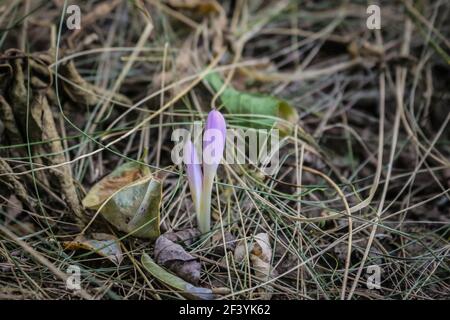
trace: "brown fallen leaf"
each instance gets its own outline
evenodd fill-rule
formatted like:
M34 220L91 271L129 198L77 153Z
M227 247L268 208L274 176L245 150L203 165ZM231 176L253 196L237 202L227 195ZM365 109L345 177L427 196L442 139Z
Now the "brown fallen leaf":
M186 229L174 232L165 232L164 237L173 242L178 242L176 243L182 242L185 246L189 246L190 245L201 235L200 231L196 228L188 228L190 229Z
M23 138L25 133L23 128L27 128L27 135L31 142L40 142L32 146L30 151L36 155L46 155L37 157L32 161L39 165L50 165L50 176L45 172L36 172L37 180L41 181L45 186L49 186L49 180L52 175L55 179L53 183L57 185L62 194L67 206L74 214L81 227L87 218L82 210L73 179L70 167L67 163L66 154L62 147L61 139L56 126L52 109L46 97L46 93L52 85L53 81L49 70L48 60L31 56L26 59L24 53L16 49L10 49L5 52L10 67L2 67L3 72L1 78L8 79L9 84L2 96L0 118L8 124L8 136L11 141L20 142Z
M158 264L163 266L169 269L183 279L191 283L195 284L199 283L201 266L197 259L185 251L185 249L180 245L174 242L173 240L178 240L184 242L188 239L179 238L191 234L191 232L182 231L180 232L175 232L161 235L155 242L154 254L155 260Z
M13 109L3 96L0 95L0 119L4 126L4 130L9 139L11 145L22 144L23 140L20 132L17 126L16 119L14 118Z
M94 252L101 256L105 257L117 265L120 265L123 259L123 254L120 245L119 240L114 236L109 234L101 233L93 233L90 239L82 235L77 237L72 241L68 241L63 243L65 249L70 250L77 250L82 249Z
M24 132L20 128L25 128L28 111L27 106L27 99L23 63L25 56L19 49L7 49L4 56L8 58L4 64L0 64L0 95L3 95L0 99L0 118L3 122L5 126L5 132L11 145L22 145L24 140L23 137ZM41 182L44 186L49 186L47 173L42 171L35 171L35 178ZM22 147L15 147L11 152L12 155L23 157L27 154L26 148ZM33 128L34 124L33 118L29 116L30 134L30 139L35 138L35 133L40 132L39 128ZM33 161L38 165L43 165L43 159L37 156ZM41 152L41 150L35 150L37 146L32 147L34 153L39 154L52 153L50 152ZM27 63L32 64L33 59L27 59ZM21 199L24 204L26 203Z
M250 259L253 266L255 270L255 275L264 281L270 280L274 275L274 271L271 265L272 255L272 249L270 245L269 237L267 233L261 233L255 236L255 241ZM266 286L259 289L261 299L267 300L272 297L273 288L270 286Z
M70 164L61 165L68 162L66 158L59 134L57 130L52 111L44 92L38 94L36 94L31 105L31 113L33 114L34 107L37 110L41 110L40 114L40 118L42 129L42 139L50 142L43 146L48 153L53 155L48 157L48 159L52 165L60 165L57 169L50 171L57 182L68 206L73 212L80 226L84 225L88 220L87 216L83 210L80 202L72 175Z
M0 157L0 175L3 177L0 180L0 188L7 188L14 192L15 194L21 201L24 204L30 209L34 207L33 201L30 198L29 194L17 176L13 174L13 171L7 161Z
M272 253L269 237L267 233L259 233L254 237L254 241L247 244L247 246L249 253L249 259L254 271L255 276L263 282L265 282L276 276L276 271L271 267ZM234 257L237 262L242 262L246 255L245 243L241 242L236 248L234 253ZM272 297L273 289L270 285L266 285L266 286L258 288L259 296L260 299L267 300Z

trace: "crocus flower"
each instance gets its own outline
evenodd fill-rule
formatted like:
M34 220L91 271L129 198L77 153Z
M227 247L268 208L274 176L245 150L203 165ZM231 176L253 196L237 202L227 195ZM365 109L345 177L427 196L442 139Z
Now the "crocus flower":
M200 222L199 227L202 232L208 232L210 229L211 195L214 178L216 174L218 166L222 158L226 139L226 124L223 116L218 110L212 110L208 115L205 131L203 138L203 189L200 213Z
M187 173L188 181L196 212L200 212L200 208L202 188L202 170L200 164L194 144L189 140L188 140L184 148L184 161L186 165L186 169Z
M198 226L201 232L205 233L210 231L211 199L213 183L217 170L219 164L223 156L226 138L226 123L222 114L216 110L212 110L208 115L205 130L203 137L203 177L200 165L192 164L197 157L195 149L191 141L188 141L185 148L185 160L190 188L197 214Z

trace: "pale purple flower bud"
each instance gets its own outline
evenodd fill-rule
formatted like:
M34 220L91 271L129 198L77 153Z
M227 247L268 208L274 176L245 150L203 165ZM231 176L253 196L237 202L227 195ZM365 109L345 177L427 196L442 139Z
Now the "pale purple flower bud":
M226 138L226 123L222 114L216 110L212 110L208 115L203 140L203 190L201 198L201 203L200 214L198 219L199 225L199 229L203 232L210 232L210 227L211 197L214 178L216 174L218 166L223 156Z
M184 162L186 166L186 170L190 189L192 197L197 214L199 214L201 201L202 185L202 172L200 164L194 144L188 139L184 147Z
M206 167L210 167L214 175L218 165L223 157L223 153L226 139L226 124L225 120L223 116L220 112L216 110L212 110L208 115L204 134L203 139L203 152L204 170L206 170L205 166Z

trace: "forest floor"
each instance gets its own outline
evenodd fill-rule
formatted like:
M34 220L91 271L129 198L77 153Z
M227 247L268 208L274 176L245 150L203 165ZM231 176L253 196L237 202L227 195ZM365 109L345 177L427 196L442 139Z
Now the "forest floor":
M63 0L0 0L0 299L169 299L202 298L239 299L450 299L450 2L443 0L379 1L381 29L369 28L376 18L365 1L134 0L80 1L76 8ZM261 163L221 164L215 181L211 204L211 232L200 234L184 166L172 162L172 131L182 128L190 129L196 121L204 121L212 107L222 111L229 128L279 128L278 165L269 175ZM136 215L143 207L146 215L140 220ZM77 30L77 8L81 18Z

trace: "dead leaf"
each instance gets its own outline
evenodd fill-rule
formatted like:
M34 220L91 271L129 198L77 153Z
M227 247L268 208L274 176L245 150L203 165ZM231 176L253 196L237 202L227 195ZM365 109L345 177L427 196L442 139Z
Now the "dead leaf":
M35 110L39 110L38 115L40 119L42 127L42 139L50 142L42 146L45 150L49 150L48 153L53 155L47 157L51 164L59 167L56 169L50 171L56 180L64 197L65 201L74 214L80 225L84 225L87 220L87 217L83 211L72 176L70 165L66 164L62 166L70 159L66 159L65 154L58 131L57 130L52 111L44 92L35 93L35 96L31 105L31 114L33 114Z
M108 201L102 209L101 214L112 224L120 230L138 237L156 239L160 233L159 226L160 218L159 213L162 195L162 186L160 181L151 177L147 177L139 180L137 182L125 187L114 194L112 198Z
M8 137L11 145L22 144L23 140L20 132L18 129L16 121L14 117L13 110L12 108L2 95L0 98L0 119L4 125L4 130Z
M24 204L30 209L34 208L34 203L26 189L17 176L13 174L13 171L7 161L0 157L0 175L3 177L0 180L0 187L3 188L6 186L11 191L15 193L15 194L21 201Z
M201 234L199 230L196 228L188 228L190 229L186 229L174 232L166 232L163 236L173 242L181 242L185 245L188 246L192 244Z
M82 249L94 252L101 256L105 257L117 265L120 265L123 259L123 254L120 245L119 240L115 236L107 234L101 233L94 233L91 235L92 239L86 238L85 236L81 235L77 237L72 241L68 241L63 243L65 249L70 250L77 250Z
M180 245L169 239L170 238L175 239L174 233L169 233L167 238L165 234L163 234L157 239L155 243L154 256L157 263L169 269L185 280L191 283L195 284L199 283L201 266L197 259L185 251L185 249Z
M93 209L100 209L100 212L105 219L119 230L131 234L138 237L156 239L160 233L159 225L160 219L160 207L162 195L162 185L160 181L151 175L147 166L133 162L129 162L121 166L115 170L109 175L93 186L89 192L83 200L83 204L86 208Z
M274 270L271 265L272 255L272 249L270 245L269 237L267 233L260 233L255 236L255 243L253 247L252 253L250 256L250 260L253 265L255 271L255 275L259 278L266 282L272 278ZM271 298L273 289L270 285L259 289L262 299L267 300Z
M68 207L74 214L81 226L86 218L82 209L72 177L71 169L67 162L59 134L54 121L54 115L46 97L46 93L53 82L48 67L49 62L44 56L37 58L32 56L26 59L24 53L16 49L8 49L5 54L10 62L9 69L12 73L8 88L1 102L0 115L2 121L6 121L9 139L14 143L20 143L25 133L23 128L28 128L30 142L40 142L32 147L32 152L37 155L47 155L34 158L35 163L41 165L56 166L49 171L55 178L55 182L58 186ZM37 171L36 176L45 186L49 186L47 173ZM31 83L27 86L29 79ZM49 141L43 144L42 141Z
M141 164L136 162L127 162L117 168L93 186L85 197L82 202L83 206L89 209L98 209L102 203L114 194L118 190L136 181L141 178L150 174L150 171L147 166Z
M270 245L269 237L267 233L259 233L254 237L254 241L247 244L250 262L253 268L255 276L263 282L267 282L277 274L271 265L272 257L272 249ZM242 262L246 256L245 243L241 242L236 248L234 253L234 257L237 262ZM258 289L260 299L267 300L272 297L273 288L269 285L267 285Z
M242 240L236 247L234 253L234 260L239 263L243 262L246 256L246 249L245 244ZM251 253L252 246L248 244L248 248Z
M141 262L146 270L154 277L165 284L177 290L181 294L186 297L192 299L207 300L211 300L215 298L213 293L211 289L201 287L197 287L174 275L161 267L149 256L145 253L142 254Z

